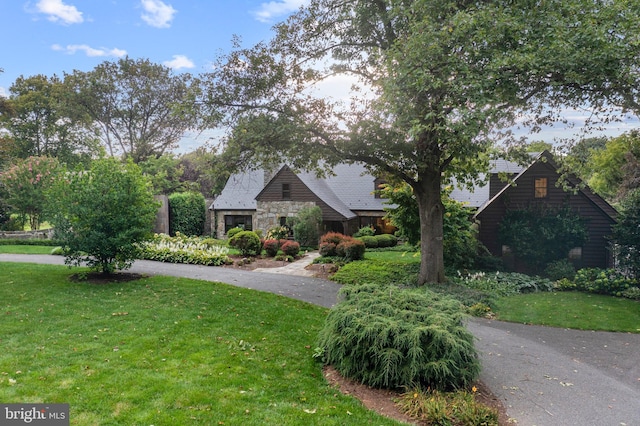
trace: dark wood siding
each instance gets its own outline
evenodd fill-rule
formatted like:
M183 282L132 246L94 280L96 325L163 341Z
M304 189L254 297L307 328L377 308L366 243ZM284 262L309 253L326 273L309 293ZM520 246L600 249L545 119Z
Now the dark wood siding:
M256 198L259 201L290 201L313 202L322 209L322 213L323 221L335 221L342 222L347 219L330 207L317 196L287 167L283 167L265 187ZM290 199L283 199L282 184L289 184Z
M507 210L517 210L540 206L558 207L567 206L574 212L585 220L589 231L589 239L582 248L582 260L575 265L581 267L605 267L610 266L610 256L608 244L608 237L611 233L611 227L614 221L609 214L605 213L600 205L582 191L574 194L556 186L559 176L551 164L544 162L537 162L518 178L516 185L506 188L498 198L478 214L477 218L480 222L479 238L491 253L497 256L502 256L502 245L498 234L499 224ZM544 177L548 179L547 198L534 198L534 183L536 178Z

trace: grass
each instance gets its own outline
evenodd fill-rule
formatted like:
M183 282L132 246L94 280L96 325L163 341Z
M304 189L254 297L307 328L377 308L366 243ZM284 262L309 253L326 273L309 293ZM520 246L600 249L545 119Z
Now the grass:
M21 254L50 254L55 247L49 246L27 245L0 245L0 253Z
M595 330L640 333L640 302L622 298L576 292L554 292L552 293L538 293L505 297L498 299L496 313L499 320L514 322L586 330Z
M0 359L0 400L4 403L33 402L64 402L70 404L72 425L193 424L259 425L268 424L296 425L301 424L398 424L365 409L355 398L343 395L325 382L320 365L312 357L318 332L326 316L326 309L275 295L214 283L168 277L150 277L129 282L98 285L70 280L71 270L58 266L3 263L0 284L0 344L3 350Z

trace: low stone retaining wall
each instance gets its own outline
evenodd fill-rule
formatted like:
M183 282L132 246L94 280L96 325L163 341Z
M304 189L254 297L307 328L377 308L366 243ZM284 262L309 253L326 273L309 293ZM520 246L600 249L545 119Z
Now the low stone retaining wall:
M47 230L29 231L0 231L0 239L16 239L20 240L37 239L51 239L53 235L53 229L45 229Z

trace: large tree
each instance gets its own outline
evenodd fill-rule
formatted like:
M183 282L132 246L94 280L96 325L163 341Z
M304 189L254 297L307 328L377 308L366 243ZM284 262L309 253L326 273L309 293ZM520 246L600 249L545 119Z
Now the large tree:
M119 154L132 158L137 163L151 157L157 157L175 148L185 131L195 126L195 115L190 107L194 99L191 82L192 78L189 74L173 74L171 69L165 66L153 63L146 59L135 59L125 58L115 62L104 62L88 72L75 71L71 74L65 76L65 83L72 89L74 102L86 112L99 125L101 137L109 154L113 156Z
M226 152L240 163L281 161L283 156L295 167L311 167L321 158L328 167L340 161L363 161L374 171L410 184L419 206L421 239L421 268L418 283L443 282L443 207L440 194L444 180L454 174L460 183L476 179L486 162L492 132L510 127L517 122L535 129L560 118L563 107L589 107L610 117L615 104L637 108L640 1L555 0L547 1L374 0L311 0L309 4L276 28L274 40L246 49L240 47L224 57L205 80L209 85L205 101L211 108L211 120L233 126ZM363 91L355 93L349 105L313 95L321 83L341 75L357 77Z
M9 134L3 136L3 157L24 158L31 156L44 156L57 157L62 163L73 164L85 160L97 153L98 142L91 127L91 122L88 117L70 106L66 89L61 80L56 76L35 75L30 77L18 77L9 89L10 97L5 100L0 115L0 123Z

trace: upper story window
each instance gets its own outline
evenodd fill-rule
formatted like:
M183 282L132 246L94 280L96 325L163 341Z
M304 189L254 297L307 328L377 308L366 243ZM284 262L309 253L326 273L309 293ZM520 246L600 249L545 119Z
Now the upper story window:
M548 181L546 177L542 178L536 178L534 181L534 197L537 198L546 198L548 194L548 186L547 188Z
M285 200L290 200L291 198L291 188L289 183L283 183L282 186L282 199Z

